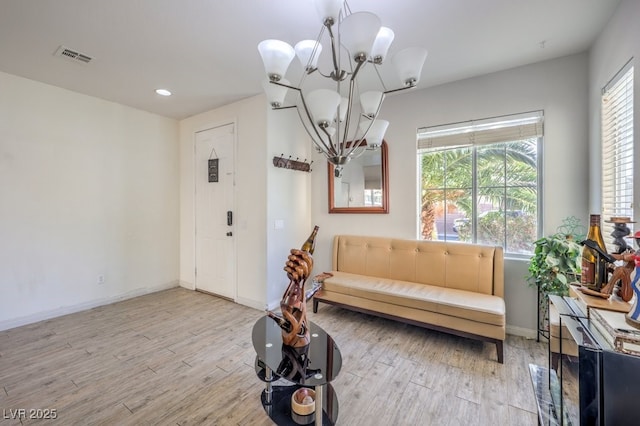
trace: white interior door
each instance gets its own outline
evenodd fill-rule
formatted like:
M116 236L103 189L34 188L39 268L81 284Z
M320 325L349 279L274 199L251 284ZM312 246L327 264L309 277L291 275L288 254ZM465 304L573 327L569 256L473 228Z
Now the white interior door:
M195 148L195 216L195 252L196 270L195 285L197 289L235 300L236 296L235 225L235 219L233 215L234 197L234 125L231 124L196 133ZM209 182L209 160L218 158L218 182Z

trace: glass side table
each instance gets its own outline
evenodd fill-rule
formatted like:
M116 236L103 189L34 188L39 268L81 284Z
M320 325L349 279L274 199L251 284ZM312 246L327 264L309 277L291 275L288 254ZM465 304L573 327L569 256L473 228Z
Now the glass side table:
M271 419L278 425L286 425L309 424L314 421L316 425L334 425L338 416L338 399L330 382L336 378L342 366L342 359L340 351L331 336L316 324L309 322L311 341L303 352L282 344L281 328L270 318L263 316L255 323L252 333L252 341L256 353L255 368L257 376L266 384L261 396L262 405ZM291 394L300 387L314 388L316 395L316 406L313 420L295 415L291 409ZM276 386L272 383L279 379L285 379L288 385Z

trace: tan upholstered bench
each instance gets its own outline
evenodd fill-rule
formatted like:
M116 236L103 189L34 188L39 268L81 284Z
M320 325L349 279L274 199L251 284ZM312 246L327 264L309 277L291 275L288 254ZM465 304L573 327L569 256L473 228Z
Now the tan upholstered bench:
M395 239L391 238L338 235L334 238L332 272L333 276L324 280L323 288L314 296L313 309L317 313L319 302L337 305L342 307L457 335L487 341L496 344L498 362L504 363L503 342L505 338L504 268L503 251L501 247L460 243Z

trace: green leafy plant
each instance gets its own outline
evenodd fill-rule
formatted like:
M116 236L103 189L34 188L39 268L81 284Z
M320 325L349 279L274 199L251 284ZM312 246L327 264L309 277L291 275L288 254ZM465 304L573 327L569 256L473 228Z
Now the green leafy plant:
M576 280L581 272L581 257L582 247L570 236L562 234L557 234L534 241L535 250L530 262L528 270L527 282L532 286L536 286L543 295L568 295L569 283Z

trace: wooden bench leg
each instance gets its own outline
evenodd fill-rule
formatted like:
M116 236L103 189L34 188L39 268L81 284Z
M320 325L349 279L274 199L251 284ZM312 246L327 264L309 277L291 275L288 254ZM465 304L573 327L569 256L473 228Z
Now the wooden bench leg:
M504 363L504 354L503 341L501 340L496 341L497 358L499 363L502 364Z
M318 300L314 298L313 301L313 313L317 313L318 309L318 304L319 304Z

